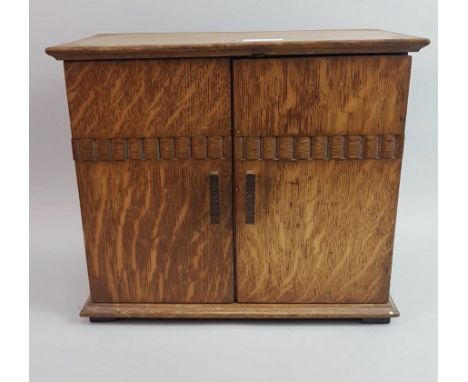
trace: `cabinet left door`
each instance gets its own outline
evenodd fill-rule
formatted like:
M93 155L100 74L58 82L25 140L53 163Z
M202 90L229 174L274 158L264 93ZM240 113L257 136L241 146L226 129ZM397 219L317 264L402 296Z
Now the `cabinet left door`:
M229 59L166 59L162 60L73 61L65 62L65 72L72 138L82 216L91 298L93 302L184 303L221 303L233 301L233 249L232 244L230 86Z

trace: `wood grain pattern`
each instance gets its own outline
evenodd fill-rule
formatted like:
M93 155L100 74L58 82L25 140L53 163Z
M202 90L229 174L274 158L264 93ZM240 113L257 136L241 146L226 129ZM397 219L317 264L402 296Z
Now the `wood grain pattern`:
M321 136L403 134L405 120L411 62L411 57L404 55L384 56L372 56L320 57L306 58L280 58L253 60L249 59L235 60L233 66L235 125L235 136Z
M65 69L74 154L80 198L91 295L94 302L224 303L233 301L233 270L231 200L232 179L230 162L222 159L230 155L230 77L228 60L174 60L86 62L65 62ZM211 224L209 178L213 172L219 173L219 224Z
M371 318L397 317L399 313L389 295L393 243L411 63L408 52L417 51L429 43L428 39L377 30L327 30L307 31L222 33L104 34L46 49L47 53L64 62L72 138L72 150L77 173L91 295L80 315L89 317L156 318Z
M72 139L72 145L73 157L75 161L103 161L126 160L193 160L201 159L205 160L214 159L224 159L231 158L231 136L213 136L208 137L202 136L196 136L193 137L139 138L97 139Z
M225 161L212 160L208 161L168 161L76 162L76 166L82 214L85 243L92 300L96 302L233 302L232 262L231 175L231 164ZM220 177L219 184L219 224L211 224L209 177L212 172L218 172Z
M175 60L134 60L65 62L65 75L72 133L72 138L90 138L88 139L175 137L204 136L230 136L230 80L229 59L199 59ZM167 141L171 146L175 142Z
M237 297L239 303L385 303L389 297L391 263L401 162L402 144L409 79L410 59L405 56L334 57L258 60L238 60L234 62L235 157L235 175L236 193L243 196L246 173L256 173L255 224L245 224L246 206L242 198L236 198Z
M122 34L102 34L57 46L47 47L46 53L60 60L93 60L137 58L246 56L340 54L387 53L395 53L417 51L430 43L429 39L380 30L364 29L340 29L338 30L241 32L189 33L144 33Z
M289 137L236 137L237 155L236 160L282 160L286 161L305 160L354 159L397 159L402 157L404 135L383 134L385 135L354 135L298 137L293 136Z
M242 304L238 303L228 304L143 304L139 303L125 304L94 303L88 300L80 313L82 317L146 318L186 318L209 319L325 319L329 318L338 319L349 319L398 317L400 314L391 297L388 302L381 304Z
M242 198L236 198L237 297L239 302L300 303L383 303L388 299L395 220L401 160L373 160L349 161L274 162L260 161L236 162L236 192L241 195L245 194L243 173L254 172L257 180L255 214L255 224L246 224L245 217L248 212Z

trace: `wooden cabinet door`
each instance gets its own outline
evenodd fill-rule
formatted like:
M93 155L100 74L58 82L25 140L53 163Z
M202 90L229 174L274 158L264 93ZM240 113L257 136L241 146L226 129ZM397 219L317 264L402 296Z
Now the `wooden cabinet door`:
M80 198L92 302L126 302L217 303L233 301L233 258L232 245L230 89L229 59L135 60L65 62L65 71L75 160Z
M304 58L244 59L234 60L234 82L236 246L237 297L239 302L276 303L385 303L388 299L393 241L410 70L410 58L406 55L346 56Z

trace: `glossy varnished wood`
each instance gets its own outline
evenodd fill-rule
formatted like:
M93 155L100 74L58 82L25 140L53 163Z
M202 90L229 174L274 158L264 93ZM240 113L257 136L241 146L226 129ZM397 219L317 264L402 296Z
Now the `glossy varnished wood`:
M410 60L407 56L362 57L238 60L234 62L234 99L235 123L235 146L237 296L240 303L382 303L388 301L394 230L401 163L401 155L409 80ZM245 217L248 212L242 195L248 193L243 186L248 173L256 173L255 224L246 224Z
M417 51L429 43L429 39L379 30L363 29L339 30L244 32L182 33L164 33L102 34L61 45L50 47L45 50L50 55L60 60L92 60L138 58L231 56L282 55L350 54L377 53L395 53Z
M135 61L67 62L65 68L74 153L80 198L91 294L93 302L177 302L208 303L233 302L233 270L231 202L231 169L230 108L230 84L229 63L225 60L165 60ZM209 176L214 173L219 174L219 194L217 223L212 225Z
M94 303L88 300L79 315L85 317L130 318L177 318L218 319L326 319L330 318L339 319L355 319L370 318L374 319L399 317L399 312L390 297L388 302L381 304L243 304L239 303L227 304L122 304Z

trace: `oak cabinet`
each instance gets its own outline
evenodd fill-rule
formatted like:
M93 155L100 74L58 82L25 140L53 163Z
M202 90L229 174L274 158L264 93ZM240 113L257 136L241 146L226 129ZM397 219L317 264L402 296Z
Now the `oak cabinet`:
M380 31L336 31L241 33L100 35L47 49L48 54L65 61L65 78L91 294L81 315L97 319L144 317L249 318L364 318L385 322L399 314L389 295L393 244L411 63L410 51L417 51L429 42L425 39Z

